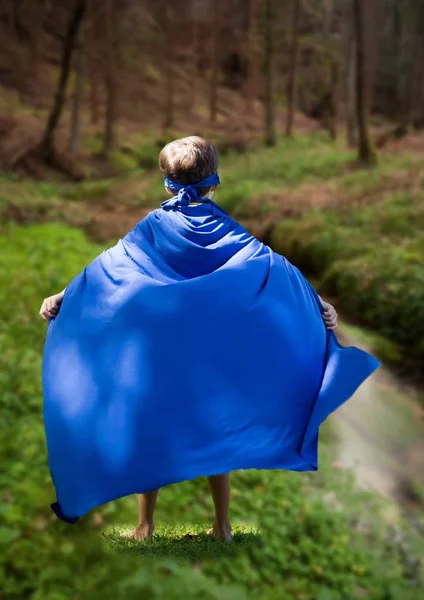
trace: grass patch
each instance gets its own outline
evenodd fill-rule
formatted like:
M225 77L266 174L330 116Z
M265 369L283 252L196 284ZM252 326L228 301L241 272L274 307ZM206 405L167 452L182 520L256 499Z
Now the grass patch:
M232 546L204 537L203 531L214 515L206 478L167 487L160 491L156 516L158 537L146 544L123 542L117 535L123 524L136 522L136 498L125 498L100 507L72 527L56 520L48 507L54 496L48 470L42 418L41 361L46 326L37 316L43 297L62 289L103 248L89 242L81 232L58 224L24 227L9 224L0 229L0 449L3 467L0 472L0 570L3 594L10 600L29 598L111 600L181 600L255 600L313 600L323 595L335 598L354 598L357 592L374 600L416 600L423 582L419 559L424 549L418 535L405 521L399 521L394 532L385 519L386 502L377 496L357 490L349 474L333 469L325 444L321 445L320 472L299 474L276 471L240 471L232 477L232 519L236 535ZM200 536L193 540L184 539L183 535L194 530Z
M215 141L222 149L219 169L222 183L216 200L227 210L237 217L242 215L248 203L259 195L265 199L255 210L259 211L258 218L272 210L274 202L266 200L266 195L291 189L304 183L342 176L354 156L353 152L342 150L322 136L314 135L291 139L281 138L273 149L241 144L236 140L232 143L218 136ZM120 177L75 183L58 183L20 181L10 175L0 178L0 201L9 198L20 207L48 205L59 200L91 201L106 197L113 183L129 181L127 194L123 185L120 202L126 204L157 207L165 198L162 179L158 171L158 154L163 145L180 134L170 131L160 139L152 131L129 139L123 147L112 153L110 159ZM85 141L84 151L100 152L100 138L93 136ZM140 192L134 196L134 182L140 179ZM147 186L142 185L146 175L150 180ZM158 177L151 177L155 171Z
M379 157L379 161L377 165L371 169L357 169L349 173L342 176L335 184L338 190L345 193L358 194L363 194L374 190L378 187L385 175L393 174L393 171L401 171L407 169L421 161L421 157L417 158L409 154L394 154L392 155L383 155Z
M106 179L91 181L84 181L77 185L71 184L64 184L60 189L60 195L63 199L87 202L88 201L105 198L112 184L114 183L115 179L108 178L110 179Z
M17 179L12 175L7 175L0 178L0 204L11 202L22 205L36 205L49 203L57 199L60 195L62 188L59 183L51 182L23 181Z
M206 533L208 526L205 522L205 525L193 524L182 524L168 525L160 524L156 529L152 539L142 542L138 542L122 537L120 533L133 527L114 527L106 529L102 532L102 536L108 548L139 556L159 556L171 558L180 561L200 562L209 559L218 559L234 557L237 553L247 550L250 545L261 543L261 536L258 530L248 525L236 525L233 529L233 542L229 544L214 538Z
M321 180L339 176L343 173L347 164L355 157L352 152L340 149L333 143L318 135L289 139L283 138L278 141L276 147L257 149L238 156L232 156L230 160L222 160L220 170L223 185L219 192L219 202L225 209L233 212L236 216L242 214L244 205L255 196L260 195L266 197L266 193L280 192L293 188L303 183Z

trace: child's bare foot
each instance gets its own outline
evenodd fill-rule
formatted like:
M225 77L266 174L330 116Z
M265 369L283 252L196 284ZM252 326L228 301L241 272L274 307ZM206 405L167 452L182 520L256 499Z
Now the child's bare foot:
M130 538L136 541L142 541L151 538L153 534L154 528L154 523L144 523L140 524L134 529L120 533L122 537Z
M218 525L215 521L213 527L209 530L207 532L208 535L211 535L216 538L228 542L232 542L232 535L230 522L222 525Z

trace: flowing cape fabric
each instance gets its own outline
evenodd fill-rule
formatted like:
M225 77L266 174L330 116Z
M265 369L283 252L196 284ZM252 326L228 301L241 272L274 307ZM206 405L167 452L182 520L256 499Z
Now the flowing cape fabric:
M43 361L44 415L50 468L58 499L52 506L57 516L71 524L95 506L130 494L141 493L187 479L249 468L268 469L317 470L318 429L325 418L342 404L379 365L372 356L356 348L340 346L334 334L327 332L321 317L321 306L315 291L295 266L253 237L213 202L183 207L172 201L152 212L112 248L105 251L83 270L67 287L59 315L49 323Z

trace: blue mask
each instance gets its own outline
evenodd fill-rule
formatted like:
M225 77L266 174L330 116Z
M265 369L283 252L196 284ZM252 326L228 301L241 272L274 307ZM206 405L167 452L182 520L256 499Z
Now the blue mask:
M167 178L164 179L165 186L178 193L175 197L168 201L163 202L160 206L168 208L188 206L191 202L197 202L208 201L208 199L204 199L199 192L198 188L211 186L220 184L219 174L215 173L199 182L192 184L179 184Z

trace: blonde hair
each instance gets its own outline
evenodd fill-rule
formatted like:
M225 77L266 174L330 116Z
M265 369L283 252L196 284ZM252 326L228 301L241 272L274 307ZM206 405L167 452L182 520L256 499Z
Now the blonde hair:
M160 170L164 176L180 184L192 184L203 180L216 172L218 167L218 157L216 149L210 142L198 136L190 136L184 138L178 139L167 144L162 150L159 155L159 166ZM210 190L210 186L198 188L201 195L205 195Z

